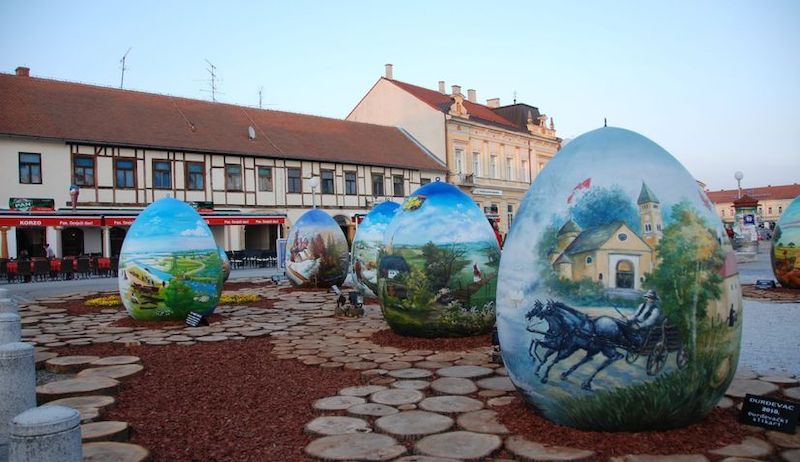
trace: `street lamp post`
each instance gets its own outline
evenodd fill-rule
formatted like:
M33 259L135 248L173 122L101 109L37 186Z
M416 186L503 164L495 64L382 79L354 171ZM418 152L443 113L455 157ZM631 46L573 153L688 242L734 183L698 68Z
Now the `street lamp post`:
M737 181L738 191L738 198L742 198L741 182L742 178L743 180L743 174L741 171L737 171L734 176Z
M320 182L319 177L314 176L309 180L309 184L312 190L312 207L316 209L316 190L319 186Z

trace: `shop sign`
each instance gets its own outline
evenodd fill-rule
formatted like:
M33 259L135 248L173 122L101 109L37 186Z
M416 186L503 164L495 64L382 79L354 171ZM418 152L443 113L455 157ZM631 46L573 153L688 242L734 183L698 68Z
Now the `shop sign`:
M71 227L94 226L101 226L101 218L97 217L0 217L0 226L31 227L45 227L50 226Z
M103 220L105 226L129 226L133 223L136 218L135 216L127 216L115 217L105 216Z
M213 212L214 208L214 205L213 201L191 201L186 203L194 208L198 213L203 212Z
M38 198L19 198L11 197L9 200L9 207L11 210L22 211L53 211L55 208L54 199Z
M281 224L285 222L285 217L277 216L264 216L260 217L242 216L227 217L213 216L204 216L205 221L210 225L253 225L276 224Z
M498 190L491 189L477 188L473 188L472 193L477 195L494 196L502 196L502 191Z

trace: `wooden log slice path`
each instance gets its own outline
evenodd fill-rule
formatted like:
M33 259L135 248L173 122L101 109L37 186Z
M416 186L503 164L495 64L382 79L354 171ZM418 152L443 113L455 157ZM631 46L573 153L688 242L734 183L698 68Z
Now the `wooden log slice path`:
M141 446L129 443L113 442L90 442L82 445L83 453L83 462L147 462L151 460L150 452L145 448Z
M92 362L90 365L93 367L98 366L113 366L131 364L140 363L141 359L137 356L125 355L120 355L118 356L112 356L104 357Z
M77 396L94 395L99 393L108 394L116 394L119 388L120 382L114 379L106 377L83 377L52 382L36 387L37 396L41 402L48 402L57 399Z
M314 419L305 426L306 433L316 436L326 436L357 433L367 433L371 432L371 428L368 422L362 419L353 417L333 416L322 416Z
M748 379L734 379L725 394L728 396L739 398L744 398L746 394L750 394L763 396L778 390L779 389L778 385L771 383L758 380Z
M406 453L405 446L398 444L397 440L389 436L374 433L368 434L357 433L322 437L311 442L305 449L306 454L312 457L326 461L348 461L352 460L365 461L386 461L394 459Z
M462 429L478 433L486 433L502 435L509 433L509 429L499 422L498 415L496 411L485 409L466 413L460 415L457 419L458 426Z
M477 386L483 389L507 392L513 391L516 389L512 381L508 377L504 376L495 376L476 381Z
M72 373L77 372L87 367L89 367L92 362L101 359L97 356L60 356L49 359L45 363L45 367L49 372L56 373Z
M450 395L467 395L475 392L479 389L472 380L454 377L444 377L433 381L430 385L431 389L441 394Z
M432 383L424 380L398 380L390 384L393 388L404 389L410 389L423 390L429 388Z
M357 404L347 408L347 413L356 416L377 417L381 417L394 414L400 412L397 408L382 404L374 403L365 403L361 404Z
M518 459L531 462L546 461L591 461L595 460L595 453L592 451L560 446L549 446L534 442L518 436L512 436L506 439L505 448Z
M373 393L387 389L387 386L377 385L367 385L365 386L359 386L349 387L339 390L339 394L343 396L354 396L363 397L368 396Z
M36 369L40 369L44 367L46 362L50 360L59 356L59 354L57 353L45 351L34 351L34 357Z
M449 430L455 423L452 418L439 414L431 412L415 410L411 410L382 417L375 421L375 425L380 431L402 439L416 438Z
M501 448L502 440L498 436L464 431L447 432L425 437L416 443L415 452L428 456L453 458L466 461L478 461L489 457Z
M721 448L708 451L711 454L719 456L755 458L763 458L771 454L774 449L771 444L761 439L753 437L746 437L742 443L729 445Z
M388 375L389 375L398 379L420 379L429 377L433 375L433 373L431 370L418 368L403 368L405 369L389 370ZM382 363L382 367L386 366Z
M447 414L455 414L475 411L484 408L483 402L475 399L463 396L445 395L426 398L420 402L419 407L425 410Z
M436 374L441 377L473 378L487 377L494 374L493 369L485 367L470 365L462 365L460 366L454 366L436 370Z
M370 400L375 403L383 404L393 406L408 404L414 404L419 402L425 398L425 395L421 391L412 389L388 389L373 393L370 397Z
M83 443L99 441L115 441L122 442L128 440L130 432L130 427L127 422L117 421L100 421L81 425L81 438Z
M312 406L315 410L322 411L326 411L345 410L354 405L367 403L364 398L351 396L334 396L330 397L322 398L313 403Z
M123 365L105 366L88 368L81 371L77 374L77 377L106 377L114 379L119 379L133 376L142 372L144 368L141 364L124 364Z
M114 404L115 402L115 398L110 396L100 395L86 395L60 399L56 399L47 403L51 405L58 405L76 408L82 407L83 408L95 408L101 410Z

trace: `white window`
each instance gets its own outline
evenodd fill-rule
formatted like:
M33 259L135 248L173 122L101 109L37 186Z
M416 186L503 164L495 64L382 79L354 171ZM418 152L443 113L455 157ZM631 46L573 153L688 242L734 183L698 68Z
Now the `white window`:
M513 159L511 158L507 158L506 161L506 176L507 180L512 181L514 180L513 169Z
M477 151L473 151L473 173L476 177L480 176L481 172L480 171L480 152Z
M463 171L463 150L461 149L455 149L455 173L460 175Z
M522 160L521 163L522 176L522 180L526 182L530 182L530 178L528 166L528 162L526 160Z
M493 178L497 178L497 157L498 156L492 155L490 159L490 177Z

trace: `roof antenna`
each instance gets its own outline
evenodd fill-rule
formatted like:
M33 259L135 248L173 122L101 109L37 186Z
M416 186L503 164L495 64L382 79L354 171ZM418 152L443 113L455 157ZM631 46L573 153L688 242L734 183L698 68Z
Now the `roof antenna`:
M129 52L131 51L132 47L129 47L129 48L123 56L120 61L121 63L121 76L120 89L122 89L123 88L125 71L128 69L125 64L126 62L126 58Z
M262 96L263 86L261 87L259 87L258 96L258 105L259 109L262 109Z
M604 117L604 127L607 127L607 118Z
M513 104L516 104L517 102L517 93L516 89L513 93Z
M211 89L209 90L201 90L203 91L210 92L212 97L212 101L216 102L217 86L217 81L218 77L216 73L216 66L207 59L205 59L206 62L210 67L206 69L209 73L210 77L209 81Z

